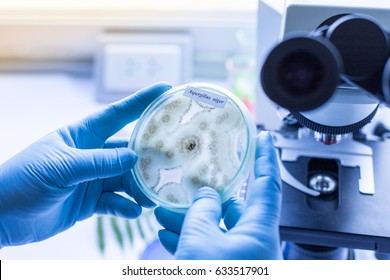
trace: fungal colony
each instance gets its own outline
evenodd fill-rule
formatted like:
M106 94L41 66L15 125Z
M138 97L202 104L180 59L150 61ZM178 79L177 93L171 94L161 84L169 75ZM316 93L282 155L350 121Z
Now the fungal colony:
M223 109L200 102L182 95L176 95L161 104L159 108L153 111L148 119L139 130L139 139L136 143L135 150L139 157L136 168L144 184L159 197L172 203L183 204L190 204L195 193L201 186L208 186L220 192L233 180L240 168L247 146L247 133L241 112L233 102L227 102Z

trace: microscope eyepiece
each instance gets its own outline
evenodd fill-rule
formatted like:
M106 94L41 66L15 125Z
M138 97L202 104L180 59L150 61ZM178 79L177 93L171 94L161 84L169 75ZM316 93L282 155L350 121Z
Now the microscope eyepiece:
M372 19L365 16L351 14L345 15L337 20L329 26L325 36L338 50L343 60L345 77L352 82L359 82L369 79L382 70L389 55L389 40L388 35L383 28Z
M294 36L286 39L272 50L268 56L262 68L261 75L261 81L264 91L271 100L283 107L291 111L308 111L317 108L326 102L333 94L340 81L339 76L342 70L342 60L336 48L328 41L321 37Z
M317 29L310 33L288 37L271 50L263 65L261 73L261 83L267 96L279 105L291 111L309 111L319 107L328 101L340 84L345 83L364 89L374 97L388 105L390 104L390 64L388 60L390 56L390 33L368 16L352 14L340 14L332 17L323 22Z
M383 97L386 104L390 104L390 58L389 58L386 63L382 74L382 85Z
M301 51L301 52L292 53L288 56L281 62L277 71L278 79L280 82L282 87L288 92L297 97L303 96L315 91L318 90L318 86L322 83L324 74L323 68L320 61L314 56L310 53Z
M331 17L322 22L316 29L309 33L286 36L283 41L276 45L267 56L261 70L260 79L265 94L278 105L288 110L301 125L314 131L318 141L328 144L339 143L340 136L357 130L369 123L376 113L380 102L384 103L390 107L390 33L369 16L353 14L339 14Z

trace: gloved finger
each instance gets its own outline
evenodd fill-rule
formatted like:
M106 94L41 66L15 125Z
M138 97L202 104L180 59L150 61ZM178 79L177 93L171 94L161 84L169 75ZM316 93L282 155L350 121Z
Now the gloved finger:
M234 227L244 211L245 207L245 203L244 203L243 199L237 197L231 198L222 204L222 210L224 221L224 223L227 229L229 230Z
M220 233L219 223L221 218L222 212L220 197L218 193L214 189L207 187L201 187L196 194L192 204L187 213L184 220L183 225L182 234L184 230L188 232L198 231L208 237L213 231L218 230Z
M138 189L134 189L138 187L132 187L136 184L134 181L131 172L123 173L125 174L104 179L103 182L103 191L110 192L124 192L135 199L137 203L146 208L151 208L156 206L143 192Z
M275 148L273 144L272 137L269 132L265 131L261 131L257 136L256 151L256 160L260 160L258 164L255 164L254 173L255 171L255 178L263 176L274 176L279 178L280 176L278 162Z
M129 139L125 138L115 138L111 139L108 139L104 144L104 148L108 149L111 148L128 147L128 145Z
M130 148L117 148L115 149L88 149L84 150L78 149L72 149L72 153L70 153L66 168L69 174L66 174L67 185L75 185L82 182L98 179L106 178L120 175L129 170L133 167L137 160L137 156Z
M174 255L177 249L178 244L180 236L176 233L168 230L160 230L158 233L159 238L161 243L166 250L171 254Z
M106 179L103 186L104 190L109 191L125 191L129 195L135 199L142 207L149 208L156 207L155 203L150 200L139 188L134 179L130 171L116 177ZM124 147L128 147L128 139L120 138L116 138L114 139L110 139L105 142L105 148Z
M272 139L269 133L264 132L259 134L258 138L256 155L255 172L256 180L248 190L247 203L247 207L237 224L236 228L240 226L240 230L247 231L246 234L250 234L259 238L265 233L263 232L278 228L281 205L281 181L279 176L279 172L275 149L273 148Z
M135 199L136 202L143 207L148 208L152 208L156 206L156 204L147 197L139 188L137 184L134 179L133 174L132 176L131 172L127 172L122 175L122 186L126 193Z
M86 118L83 123L99 140L104 141L117 132L129 123L137 119L151 102L160 95L172 87L166 83L157 83L140 90L126 98L111 104L104 109Z
M94 211L98 214L104 214L116 216L126 218L134 218L139 217L142 211L141 207L137 204L115 193L107 192L102 194L97 204L96 211Z
M103 192L124 192L123 183L123 175L118 175L120 176L114 176L103 180Z
M120 175L104 179L103 184L103 191L117 192L121 192L125 191L123 185L124 187L124 183L123 174ZM104 147L106 149L118 148L123 147L127 147L128 145L128 139L126 138L113 138L115 139L110 139L105 142Z
M161 207L157 207L154 212L157 220L160 225L169 230L178 234L180 234L183 223L186 214L174 212Z

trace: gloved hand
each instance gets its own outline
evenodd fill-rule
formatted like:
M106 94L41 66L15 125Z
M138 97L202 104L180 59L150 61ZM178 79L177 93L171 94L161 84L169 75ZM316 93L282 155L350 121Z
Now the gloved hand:
M168 211L160 207L155 210L155 214L160 224L166 228L159 232L160 241L167 250L174 254L177 259L282 259L279 237L279 222L281 203L281 183L276 155L271 136L266 132L262 132L258 135L255 168L255 180L248 190L246 204L237 199L230 199L221 206L220 197L216 191L206 187L199 190L191 207L185 215ZM221 229L219 225L222 216L227 230Z
M136 162L137 156L131 149L127 148L127 141L105 141L111 136L129 123L137 119L146 107L158 96L170 88L166 83L159 83L145 88L127 98L115 103L77 123L62 128L45 136L0 166L0 247L19 245L43 240L69 228L77 222L90 217L95 213L112 215L129 218L134 218L140 215L142 206L155 206L152 202L144 196L132 181L130 170ZM124 191L134 198L137 204L116 193Z

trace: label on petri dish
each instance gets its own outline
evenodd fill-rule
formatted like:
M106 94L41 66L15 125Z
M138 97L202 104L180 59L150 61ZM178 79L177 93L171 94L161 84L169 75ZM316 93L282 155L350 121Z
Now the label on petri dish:
M220 95L201 89L193 87L187 87L184 93L184 96L191 98L197 101L206 103L213 106L220 108L224 108L228 99L228 97Z

